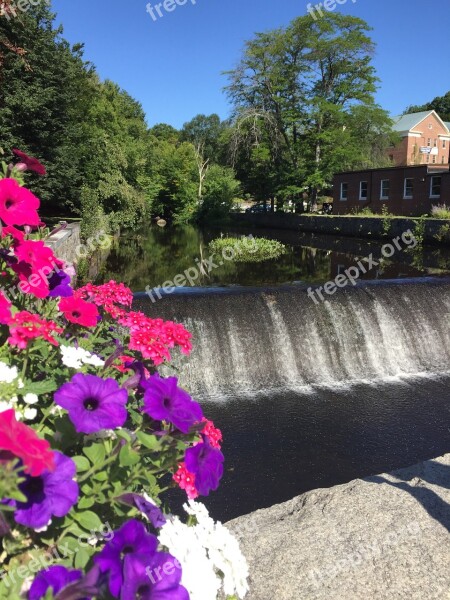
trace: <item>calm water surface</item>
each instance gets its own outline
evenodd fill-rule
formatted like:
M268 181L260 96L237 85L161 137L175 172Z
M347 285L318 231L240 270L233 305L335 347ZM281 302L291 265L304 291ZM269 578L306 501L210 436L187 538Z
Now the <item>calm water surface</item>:
M208 245L210 241L222 235L237 237L250 234L279 240L287 245L287 253L276 260L247 264L224 261L223 265L213 269L208 275L199 275L195 282L196 287L280 285L299 282L316 284L333 279L347 268L356 264L358 260L373 254L374 260L381 256L382 243L329 236L319 236L279 230L258 230L202 229L192 226L160 228L153 226L145 230L124 233L111 253L97 278L97 283L113 278L127 284L134 291L144 291L148 285L152 289L173 280L175 276L197 266L201 260L209 256ZM446 275L450 273L450 249L428 248L422 251L399 251L389 260L361 277L365 279L387 279Z

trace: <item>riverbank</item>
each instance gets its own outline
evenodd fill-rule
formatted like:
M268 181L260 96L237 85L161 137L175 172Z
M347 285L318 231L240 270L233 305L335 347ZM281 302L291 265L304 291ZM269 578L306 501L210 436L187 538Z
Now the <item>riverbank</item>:
M250 567L250 592L246 600L290 600L295 597L313 600L355 600L404 598L410 600L445 600L450 588L449 556L450 504L450 453L442 457L421 463L413 467L352 482L328 489L313 490L286 503L230 521L227 525L237 536Z
M252 226L260 228L275 228L329 235L376 239L392 239L410 230L426 244L450 246L450 221L438 219L417 219L402 217L371 217L349 216L319 215L300 215L285 213L269 213L263 214L230 214L232 224L236 226Z

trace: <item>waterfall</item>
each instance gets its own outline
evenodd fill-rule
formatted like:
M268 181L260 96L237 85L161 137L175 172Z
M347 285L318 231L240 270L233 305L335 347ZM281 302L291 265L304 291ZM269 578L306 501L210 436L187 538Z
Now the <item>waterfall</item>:
M306 288L300 287L248 290L203 291L197 294L177 293L152 304L144 295L136 295L135 308L149 315L183 322L193 333L194 350L190 358L179 362L182 384L198 397L211 399L235 395L264 393L285 388L305 391L315 386L339 386L353 382L448 372L450 363L450 280L429 279L404 282L366 283L342 290L322 303L316 304L308 297Z

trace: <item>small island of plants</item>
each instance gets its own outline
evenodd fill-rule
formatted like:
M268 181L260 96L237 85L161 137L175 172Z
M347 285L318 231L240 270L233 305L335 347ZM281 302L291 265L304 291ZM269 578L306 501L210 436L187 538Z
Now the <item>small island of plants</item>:
M240 263L261 262L278 258L287 252L287 247L279 241L251 236L239 239L230 237L223 237L213 240L208 247L209 251L214 254L234 253L233 260Z

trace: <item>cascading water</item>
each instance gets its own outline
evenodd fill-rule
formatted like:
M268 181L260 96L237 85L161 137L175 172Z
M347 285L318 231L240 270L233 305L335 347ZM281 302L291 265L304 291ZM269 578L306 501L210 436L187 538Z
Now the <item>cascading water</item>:
M381 283L372 282L341 290L325 302L315 305L303 287L248 290L242 289L175 294L154 304L143 295L136 297L135 308L152 315L183 322L194 334L194 352L179 364L181 383L205 408L205 413L223 428L225 442L226 472L220 490L206 499L208 507L216 517L224 520L289 499L303 492L402 467L448 452L450 447L450 376L450 280L431 279Z
M308 296L305 288L277 288L269 290L208 292L197 294L178 294L164 298L154 305L142 295L136 298L136 307L148 314L184 322L194 335L194 351L189 360L183 362L181 381L197 397L208 399L286 389L303 390L319 385L338 386L345 383L419 374L448 372L450 363L450 282L446 280L416 280L412 282L369 283L342 290L322 303L316 304Z

